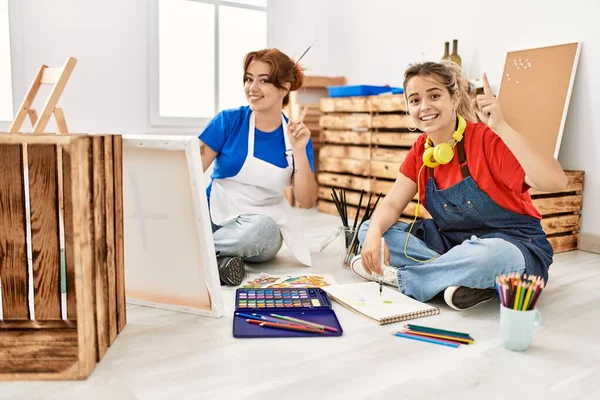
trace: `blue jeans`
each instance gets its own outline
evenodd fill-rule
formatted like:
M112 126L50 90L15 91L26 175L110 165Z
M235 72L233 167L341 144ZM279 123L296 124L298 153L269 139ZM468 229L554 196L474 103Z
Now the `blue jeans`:
M220 255L241 257L247 262L265 262L273 259L282 246L283 240L280 230L276 222L267 216L254 214L244 214L220 227L212 223L213 236L215 249Z
M441 255L428 247L424 242L405 231L409 224L398 222L391 227L383 236L390 251L390 262L392 267L396 268L398 275L398 288L404 294L423 302L429 300L450 286L463 286L482 289L495 287L495 277L500 274L507 274L511 272L521 273L525 271L525 260L521 251L514 245L502 239L496 238L489 238L481 239L473 236ZM364 242L370 221L366 221L360 228L358 236L360 243ZM409 237L406 253L409 257L419 260L436 259L426 262L418 262L406 257L403 249L408 235Z

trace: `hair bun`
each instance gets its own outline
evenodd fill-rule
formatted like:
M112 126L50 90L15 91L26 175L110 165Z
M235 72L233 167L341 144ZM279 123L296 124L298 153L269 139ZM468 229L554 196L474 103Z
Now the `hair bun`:
M297 62L293 62L293 69L294 81L292 82L291 91L295 91L301 88L303 85L305 77L304 72L304 68L300 66Z

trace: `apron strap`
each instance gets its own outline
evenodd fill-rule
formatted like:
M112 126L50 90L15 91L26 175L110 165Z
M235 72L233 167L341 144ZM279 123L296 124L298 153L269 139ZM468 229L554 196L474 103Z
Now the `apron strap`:
M464 140L460 140L457 145L458 155L458 159L461 171L463 178L466 178L471 176L467 163L465 150L464 149Z
M463 179L471 176L467 163L463 140L462 140L457 143L458 160L461 172ZM428 167L429 173L429 177L434 177L434 168Z

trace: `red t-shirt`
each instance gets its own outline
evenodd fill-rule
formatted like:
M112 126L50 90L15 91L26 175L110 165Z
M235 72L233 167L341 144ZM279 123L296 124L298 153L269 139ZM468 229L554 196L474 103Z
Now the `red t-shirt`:
M515 157L502 140L485 124L468 122L463 139L467 162L470 173L479 188L500 206L516 213L541 219L541 216L533 204L528 190L529 186L524 182L525 172ZM440 165L434 169L434 178L438 189L445 189L459 182L463 179L460 169L457 152L455 147L455 155L449 164ZM423 164L422 159L426 134L422 134L417 139L400 168L400 172L415 182L417 174ZM425 186L430 174L426 166L421 172L420 177L421 203L425 206Z

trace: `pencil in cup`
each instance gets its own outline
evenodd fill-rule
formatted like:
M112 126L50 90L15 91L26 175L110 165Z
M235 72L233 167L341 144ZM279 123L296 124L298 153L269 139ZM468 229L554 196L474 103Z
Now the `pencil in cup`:
M541 293L545 286L544 280L540 277L533 275L525 275L521 276L515 273L511 273L507 275L500 275L496 277L496 287L499 293L502 305L507 308L519 311L527 311L535 309Z

